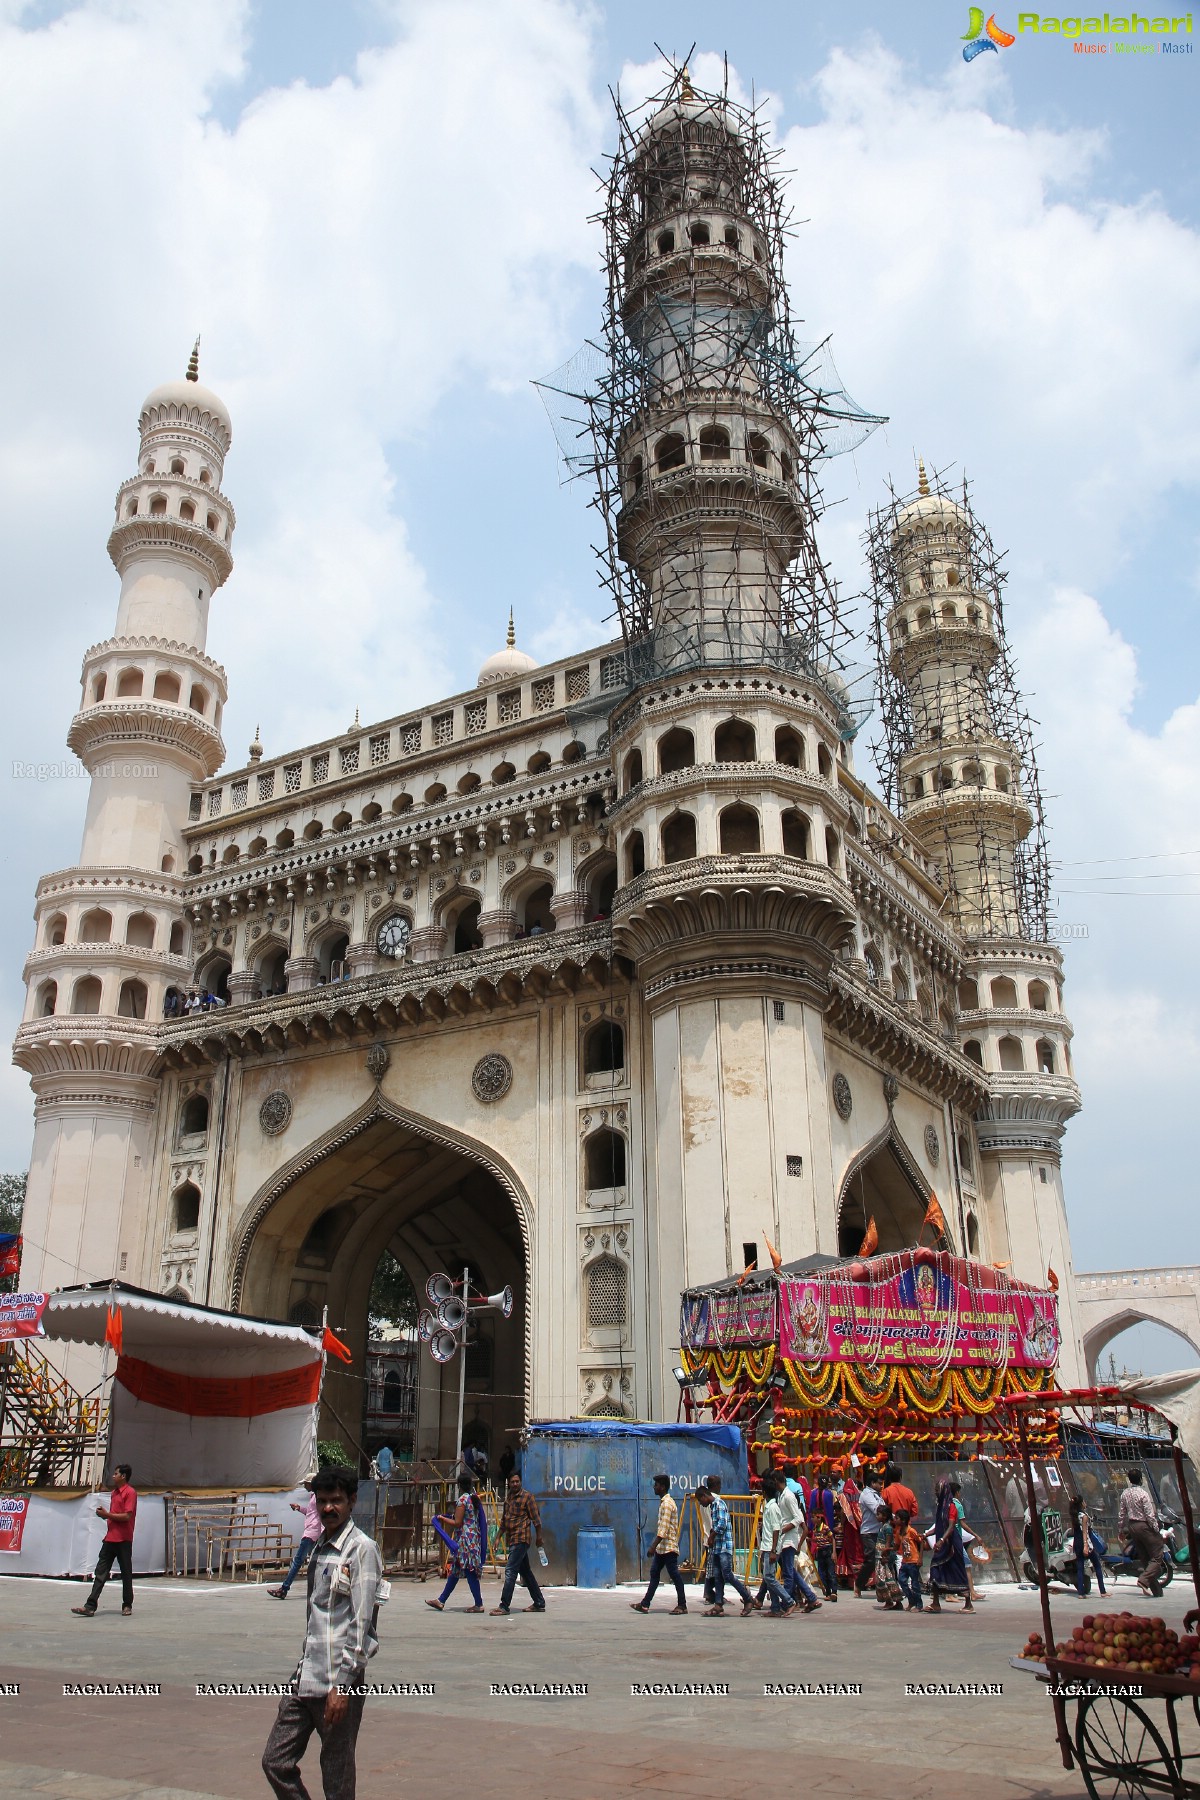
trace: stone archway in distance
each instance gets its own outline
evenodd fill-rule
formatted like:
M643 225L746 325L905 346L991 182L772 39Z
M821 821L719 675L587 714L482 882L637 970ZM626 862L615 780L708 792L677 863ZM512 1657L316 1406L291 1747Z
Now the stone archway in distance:
M440 1269L455 1275L468 1263L492 1292L511 1284L515 1304L509 1321L491 1314L480 1330L491 1342L491 1352L468 1363L466 1418L482 1420L490 1448L497 1455L527 1420L531 1337L528 1300L532 1212L527 1194L507 1162L460 1133L392 1104L377 1093L365 1106L300 1153L253 1197L234 1236L230 1285L232 1307L256 1316L310 1322L327 1306L330 1324L353 1352L349 1368L332 1358L326 1368L321 1436L358 1440L366 1365L367 1305L374 1272L384 1250L392 1250L420 1297L430 1274ZM458 1359L440 1367L421 1348L415 1446L418 1456L452 1457L457 1418Z

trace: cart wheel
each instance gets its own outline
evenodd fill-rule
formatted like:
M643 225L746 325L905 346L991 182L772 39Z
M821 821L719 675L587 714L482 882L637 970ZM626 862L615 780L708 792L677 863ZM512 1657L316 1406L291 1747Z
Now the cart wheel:
M1080 1699L1075 1736L1076 1751L1087 1790L1093 1800L1113 1800L1124 1796L1168 1795L1180 1800L1184 1793L1176 1765L1165 1741L1148 1715L1135 1702L1116 1695L1090 1695Z

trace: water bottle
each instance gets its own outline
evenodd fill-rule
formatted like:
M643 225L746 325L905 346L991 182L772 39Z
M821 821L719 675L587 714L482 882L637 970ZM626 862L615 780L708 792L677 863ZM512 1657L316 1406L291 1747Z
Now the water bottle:
M537 1553L539 1561L542 1567L548 1566L548 1555L544 1545L537 1546Z

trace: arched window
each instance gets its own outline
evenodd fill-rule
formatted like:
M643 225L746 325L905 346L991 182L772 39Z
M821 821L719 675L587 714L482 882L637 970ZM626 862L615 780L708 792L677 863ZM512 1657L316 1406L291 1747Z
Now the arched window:
M739 804L724 808L719 817L719 844L722 854L757 854L762 847L758 813L753 808Z
M127 921L125 939L127 945L146 948L153 948L156 934L155 922L152 916L143 912L131 915Z
M52 915L47 919L44 929L44 941L49 947L65 944L67 922L64 913L57 913Z
M602 1019L589 1028L584 1041L583 1063L585 1075L608 1074L623 1070L625 1060L623 1028L612 1020Z
M189 500L184 500L181 504L179 510L179 516L182 521L187 522L193 522L195 518L195 508L193 503Z
M749 460L756 466L764 470L770 469L771 454L769 441L760 433L752 432L747 435L746 446Z
M553 895L553 889L550 883L543 883L525 895L523 902L518 907L518 924L524 926L526 935L538 935L554 931L556 923L550 905Z
M1015 1008L1018 1004L1017 988L1014 981L1006 977L1000 977L993 980L991 984L991 999L993 1007L1000 1008Z
M947 586L952 588L958 586L960 578L958 570L952 567L946 570L946 576Z
M631 880L643 873L645 868L644 840L641 831L636 830L631 832L626 840L625 847L626 881Z
M169 945L169 954L180 956L184 954L185 934L185 927L183 921L174 921L171 926Z
M878 948L873 944L867 944L864 950L864 959L868 981L874 986L879 986L883 976L883 960Z
M1010 1035L1000 1038L998 1048L1001 1071L1014 1072L1025 1070L1025 1061L1023 1047L1019 1039Z
M166 515L167 509L167 503L165 495L155 495L151 498L149 511L151 516L162 517Z
M189 701L190 709L202 715L207 711L208 693L201 685L194 685L191 690Z
M311 819L304 828L303 837L306 841L315 841L321 837L324 828L321 819Z
M933 997L928 987L923 983L918 986L917 993L917 1002L922 1018L926 1024L932 1026L934 1022L934 1008Z
M658 742L658 761L660 774L664 775L695 765L695 751L693 734L685 728L676 727L664 735Z
M696 857L696 822L692 815L681 812L673 815L663 826L661 836L663 863L670 864Z
M924 629L929 627L932 623L932 612L929 607L923 606L918 611L916 620L918 629Z
M463 773L457 784L457 792L464 795L474 791L481 785L481 776L474 770Z
M892 967L891 978L894 998L901 1004L906 1003L910 996L909 982L904 970L901 965L897 964Z
M707 425L698 432L698 440L701 461L729 461L731 452L730 437L728 431L718 425Z
M689 227L689 237L692 244L697 247L707 247L710 242L710 230L708 224L698 220Z
M806 861L810 859L810 823L806 816L796 809L788 809L781 816L783 847L783 854Z
M943 623L949 626L954 625L957 621L958 616L955 608L952 603L948 602L942 606L942 617Z
M143 675L141 669L127 669L121 672L118 682L117 693L118 697L140 697L143 690Z
M129 501L126 508L126 518L132 518L138 516L139 506L138 498L134 496Z
M288 979L286 967L288 959L288 950L282 946L277 946L264 954L257 966L261 995L268 997L282 995L288 991Z
M589 1329L623 1329L627 1323L628 1309L628 1280L626 1268L616 1257L602 1256L591 1264L587 1272L587 1321Z
M462 907L453 920L453 932L452 953L456 955L482 948L482 941L479 930L479 920L481 908L479 901L472 900Z
M590 1191L605 1190L624 1187L626 1183L626 1146L623 1136L610 1128L604 1127L592 1133L585 1141L584 1147L586 1188Z
M827 779L832 777L834 770L833 760L825 744L818 744L818 773Z
M53 1016L56 1010L57 1000L57 982L50 980L42 983L38 990L36 1004L36 1016L41 1017Z
M528 771L533 774L542 773L551 767L552 759L548 752L539 751L531 755L527 764Z
M94 909L83 916L80 922L78 937L80 942L105 943L111 941L112 925L111 913L103 909Z
M129 979L121 984L118 1006L118 1016L137 1019L145 1019L148 998L146 985L139 980Z
M756 736L752 725L737 719L732 719L722 723L716 730L714 741L715 756L718 763L753 762L756 758Z
M106 674L101 674L96 678L93 689L93 703L98 704L104 700L106 691L107 679Z
M343 933L335 933L323 939L318 947L318 981L325 983L341 981L346 976L345 960L349 942L348 934Z
M724 242L726 247L736 251L740 250L740 235L735 226L727 224L724 229Z
M170 464L170 473L173 475L183 476L185 473L185 464L181 458L175 457Z
M175 1233L193 1232L198 1231L201 1196L198 1188L192 1182L185 1182L174 1193L172 1203L172 1228Z
M205 1094L195 1093L186 1100L181 1110L179 1128L180 1136L200 1135L207 1132L209 1121L209 1100Z
M924 793L924 780L921 775L917 775L912 778L910 794L910 798L915 799L920 799Z
M199 477L200 484L207 486L211 485L211 472L207 467L203 467L200 472Z
M967 1249L969 1257L977 1259L979 1254L979 1229L977 1219L973 1213L968 1213L966 1220Z
M783 765L799 769L806 768L806 747L803 737L790 727L784 726L777 729L775 735L775 760Z
M970 1139L966 1133L959 1133L957 1137L957 1151L960 1168L969 1174L973 1168Z
M1038 979L1029 983L1028 993L1029 997L1029 1005L1032 1010L1049 1011L1049 990L1046 984Z
M993 771L994 784L997 790L1008 793L1010 786L1009 771L1004 765L996 764Z
M203 994L205 992L227 1004L229 999L229 978L231 967L229 957L219 956L212 959L204 965L203 972L198 975L197 984Z
M387 1414L399 1414L405 1410L405 1386L400 1371L393 1366L386 1370L383 1381L381 1411Z
M661 255L667 255L674 252L676 243L674 230L667 229L659 233L656 242L657 251Z
M75 985L70 1008L72 1014L94 1015L99 1013L101 1001L101 983L98 978L89 976L78 980Z
M643 781L643 765L641 751L635 748L629 752L625 760L623 779L623 792L628 793Z
M793 465L792 458L786 453L781 453L780 461L783 479L787 482L791 481L793 477ZM759 259L756 251L756 260L760 260Z
M684 466L686 459L686 447L683 437L675 433L669 433L659 440L655 449L655 458L657 469L661 473Z
M639 454L631 459L629 466L629 476L635 494L640 492L644 483L644 460Z
M983 1055L981 1043L976 1040L967 1040L963 1046L964 1055L978 1066L983 1068Z
M322 1309L309 1299L301 1299L290 1305L287 1322L311 1331L320 1330L322 1323Z
M206 515L206 528L215 535L219 532L219 516L211 512Z
M617 867L615 857L607 856L594 867L587 881L587 916L590 921L603 920L610 917L617 884Z
M977 983L973 978L965 977L958 983L958 1002L961 1011L973 1011L979 1008L979 996Z
M1056 1074L1056 1058L1054 1046L1048 1039L1039 1039L1036 1047L1038 1068L1040 1072L1052 1075Z
M827 827L825 833L825 848L827 865L833 870L837 871L840 866L840 842L837 832L831 827Z

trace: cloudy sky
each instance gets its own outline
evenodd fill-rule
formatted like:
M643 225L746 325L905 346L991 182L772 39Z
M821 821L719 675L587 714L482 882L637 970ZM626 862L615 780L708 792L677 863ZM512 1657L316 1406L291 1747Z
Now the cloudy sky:
M559 366L597 326L600 300L596 170L614 139L609 86L633 103L662 80L657 43L711 82L727 54L734 88L763 102L783 150L796 221L788 272L801 337L829 335L848 390L890 424L826 471L822 547L847 593L862 584L860 529L888 474L910 485L915 455L972 476L977 507L1008 554L1010 627L1040 741L1062 920L1087 930L1069 949L1067 990L1086 1109L1069 1129L1065 1171L1079 1269L1200 1261L1188 1123L1200 1075L1200 744L1197 481L1200 471L1198 57L1084 57L1046 37L963 64L964 5L899 8L830 0L763 0L747 8L652 0L293 0L39 4L0 0L0 223L7 274L0 291L0 506L8 671L2 734L9 873L0 901L3 1012L16 1024L36 877L76 856L86 794L78 779L24 779L15 765L62 760L84 647L111 633L118 584L104 551L116 486L135 468L137 410L146 390L181 371L200 331L203 376L231 406L235 436L224 483L239 513L235 575L214 601L209 648L230 674L226 740L237 762L259 723L268 754L469 686L514 605L522 645L549 659L607 637L584 492L559 485L554 443L530 380ZM32 1115L25 1077L0 1075L0 1168L25 1167Z

